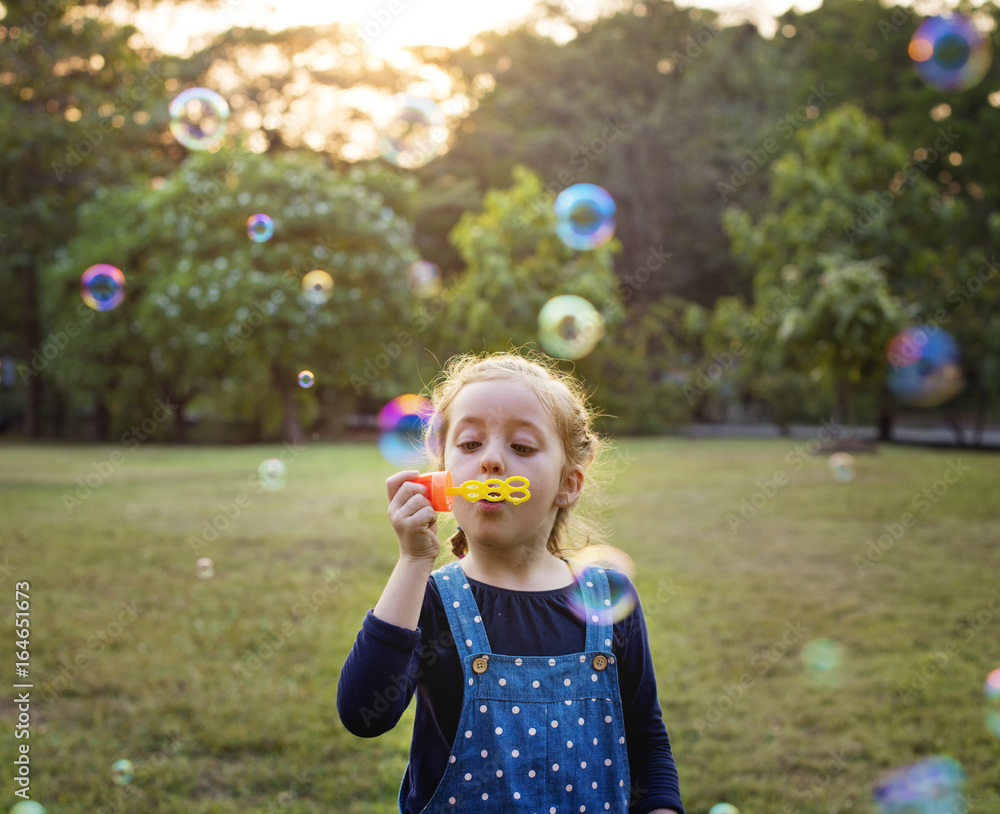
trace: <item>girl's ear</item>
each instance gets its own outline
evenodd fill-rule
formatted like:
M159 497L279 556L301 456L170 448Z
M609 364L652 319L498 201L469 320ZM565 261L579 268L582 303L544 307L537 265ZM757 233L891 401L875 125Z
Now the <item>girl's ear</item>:
M579 498L582 491L585 476L582 470L574 468L568 471L563 480L560 491L556 498L563 498L562 506L572 506Z

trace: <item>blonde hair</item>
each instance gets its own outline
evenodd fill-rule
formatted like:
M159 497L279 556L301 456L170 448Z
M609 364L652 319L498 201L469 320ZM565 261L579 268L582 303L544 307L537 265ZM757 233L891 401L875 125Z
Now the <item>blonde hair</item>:
M435 468L443 471L445 442L451 421L451 409L456 396L466 384L495 380L513 380L530 387L554 421L565 455L563 477L574 468L587 473L610 444L598 435L593 426L595 416L588 403L586 394L580 382L556 367L550 359L540 354L502 353L462 354L449 360L431 390L433 414L425 433L426 448ZM596 541L595 537L601 536L594 521L585 520L574 506L560 506L547 541L547 551L557 556L578 540L581 546ZM461 557L468 552L468 541L460 528L449 539L454 556ZM595 484L587 477L584 490L590 503L595 503Z

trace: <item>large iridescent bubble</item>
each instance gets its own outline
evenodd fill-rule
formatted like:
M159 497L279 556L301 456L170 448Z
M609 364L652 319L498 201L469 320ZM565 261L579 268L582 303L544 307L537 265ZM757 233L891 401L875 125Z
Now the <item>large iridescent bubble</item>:
M98 311L109 311L121 304L125 295L125 276L117 267L109 264L101 263L88 268L81 277L81 295L84 302L91 308Z
M380 434L378 446L384 458L399 467L420 469L426 462L428 458L424 444L424 433L432 414L432 403L425 397L414 394L404 394L389 401L380 411L377 418L377 424Z
M538 315L539 333L539 341L546 352L553 357L574 360L582 358L592 352L605 333L605 322L601 313L586 299L573 295L562 295L549 300L543 307Z
M588 613L594 616L589 621L604 623L612 623L620 621L627 617L635 607L638 600L636 592L631 580L635 574L635 566L630 556L622 550L606 545L590 545L567 553L578 585L582 588L587 579L586 567L593 567L601 570L607 578L610 590L610 597L603 608L589 609L584 607L582 601L582 593L573 592L569 599L570 609L583 621L588 621Z
M615 218L616 206L610 194L601 187L593 184L584 183L574 185L562 191L556 199L554 205L557 236L570 248L581 250L592 250L602 245L611 239L614 234L616 226Z
M926 758L889 774L874 790L874 801L878 814L953 814L958 811L968 810L963 804L966 776L964 769L956 760L947 756L938 755Z
M393 97L388 111L379 122L380 140L380 152L386 160L403 169L415 169L425 165L435 158L447 139L448 132L443 114L438 106L431 100L405 93Z
M952 92L965 90L979 83L988 71L992 59L990 39L968 19L960 14L955 13L944 16L926 18L917 29L908 45L908 52L918 73L925 83L938 90Z
M916 326L905 330L891 339L887 351L887 358L889 365L888 386L897 398L909 404L922 407L932 407L943 403L957 394L964 387L964 378L960 364L961 355L956 341L945 331L934 326Z
M176 96L169 106L170 129L177 140L191 150L209 150L220 144L226 135L226 126L230 112L226 101L216 92L206 88L197 87L187 89Z

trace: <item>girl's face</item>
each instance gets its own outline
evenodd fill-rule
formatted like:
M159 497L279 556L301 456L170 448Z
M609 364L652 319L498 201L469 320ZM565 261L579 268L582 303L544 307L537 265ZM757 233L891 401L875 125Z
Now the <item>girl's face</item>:
M505 500L494 503L483 500L474 503L457 496L454 502L454 515L470 542L494 549L509 549L524 545L544 550L558 508L573 502L579 494L584 477L577 469L564 476L565 454L553 419L530 387L515 380L499 379L469 384L461 389L452 404L449 429L445 443L445 468L451 472L456 486L468 480L506 479L515 475L529 479L531 498L517 505ZM564 502L557 505L556 498L561 496Z

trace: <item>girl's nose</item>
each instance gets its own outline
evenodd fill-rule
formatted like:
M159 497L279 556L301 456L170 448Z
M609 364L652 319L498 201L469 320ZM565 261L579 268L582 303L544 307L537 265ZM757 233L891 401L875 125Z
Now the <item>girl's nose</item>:
M497 476L502 475L504 468L502 457L499 450L498 441L485 446L480 462L480 467L483 474L489 476Z

